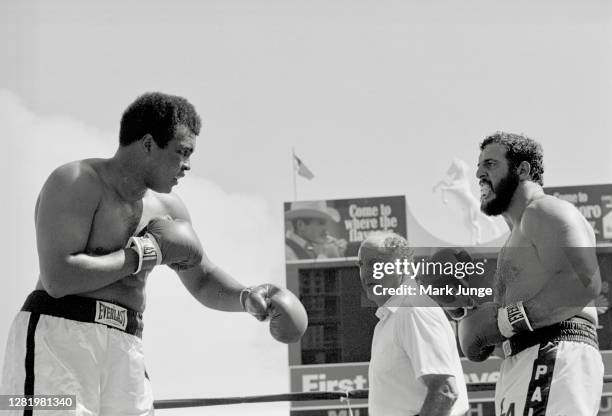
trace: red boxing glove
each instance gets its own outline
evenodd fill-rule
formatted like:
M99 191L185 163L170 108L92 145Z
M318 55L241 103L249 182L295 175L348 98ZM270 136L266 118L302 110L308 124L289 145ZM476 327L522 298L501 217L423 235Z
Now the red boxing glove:
M251 314L261 321L270 319L270 332L273 338L280 342L287 343L291 343L299 341L305 332L308 325L308 318L304 307L297 297L293 293L286 289L280 288L272 284L263 284L258 286L246 288L240 293L240 300L243 310Z
M126 247L134 249L139 257L139 264L135 274L144 269L150 269L156 265L167 264L177 270L193 267L201 262L203 254L203 250L195 232L188 221L178 219L164 218L160 217L151 220L139 236L131 237Z

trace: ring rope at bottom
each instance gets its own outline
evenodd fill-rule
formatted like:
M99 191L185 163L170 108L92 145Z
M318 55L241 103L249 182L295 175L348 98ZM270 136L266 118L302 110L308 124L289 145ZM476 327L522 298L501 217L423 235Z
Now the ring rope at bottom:
M184 399L156 400L154 403L154 409L163 409L212 406L245 403L256 403L286 401L336 400L343 400L348 402L351 399L368 399L368 389L362 390L356 390L333 392L305 392L250 396L217 398L200 398ZM494 390L496 383L468 383L467 388L468 392L477 392ZM612 382L612 375L606 375L603 379L604 384Z

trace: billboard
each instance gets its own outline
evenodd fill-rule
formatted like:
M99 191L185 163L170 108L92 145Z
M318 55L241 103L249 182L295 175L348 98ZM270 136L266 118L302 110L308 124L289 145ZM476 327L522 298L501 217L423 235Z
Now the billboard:
M571 203L577 207L593 228L595 233L597 244L599 245L612 243L612 184L603 184L599 185L588 185L557 187L548 187L544 188L546 193Z
M404 196L388 196L386 197L360 198L349 199L287 202L284 205L285 233L285 257L287 262L306 260L317 260L350 257L356 256L360 243L371 233L381 231L391 231L406 237L406 205Z

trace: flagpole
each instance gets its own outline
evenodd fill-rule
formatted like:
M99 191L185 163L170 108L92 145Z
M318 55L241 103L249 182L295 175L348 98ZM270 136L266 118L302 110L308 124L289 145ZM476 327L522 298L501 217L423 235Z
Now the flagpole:
M294 201L298 200L297 199L297 184L296 177L295 158L295 150L293 146L292 148L292 161L293 183L293 191Z

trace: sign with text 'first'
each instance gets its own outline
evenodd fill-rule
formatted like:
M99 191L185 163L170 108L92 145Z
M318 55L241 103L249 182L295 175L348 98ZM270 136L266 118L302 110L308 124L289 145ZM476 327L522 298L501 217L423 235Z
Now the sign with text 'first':
M578 209L589 222L594 230L597 244L612 244L612 184L604 184L600 185L591 185L556 187L548 187L544 188L546 193L571 203L577 207Z

